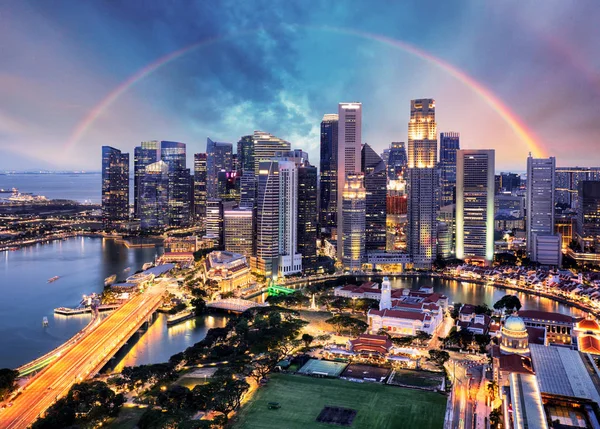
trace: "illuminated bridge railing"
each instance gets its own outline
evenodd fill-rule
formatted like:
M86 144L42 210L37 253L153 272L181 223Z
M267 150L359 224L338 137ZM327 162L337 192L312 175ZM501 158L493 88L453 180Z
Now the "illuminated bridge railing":
M207 307L241 313L251 308L256 307L264 307L269 305L266 303L259 303L252 301L239 298L226 298L228 299L219 300L207 303Z

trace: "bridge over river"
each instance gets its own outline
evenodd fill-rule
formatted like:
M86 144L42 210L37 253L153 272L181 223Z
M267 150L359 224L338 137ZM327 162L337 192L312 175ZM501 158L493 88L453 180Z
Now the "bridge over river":
M24 389L13 401L13 405L0 412L0 429L26 429L59 398L66 394L73 385L97 374L102 368L129 339L152 315L162 305L162 297L166 290L165 284L161 282L149 288L144 293L134 297L111 314L107 318L92 326L70 347L64 351L26 385Z

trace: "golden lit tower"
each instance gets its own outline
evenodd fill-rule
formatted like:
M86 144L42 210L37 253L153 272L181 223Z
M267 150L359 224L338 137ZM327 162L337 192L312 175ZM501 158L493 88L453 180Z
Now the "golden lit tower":
M343 235L338 237L338 245L342 246L343 250L343 265L345 271L360 271L365 257L366 195L366 191L364 185L364 173L350 173L346 174L342 197L343 202L340 220L343 222Z
M437 131L435 119L435 101L431 99L418 99L411 101L411 115L408 127L408 250L415 266L422 268L430 268L436 257L437 220L436 216L437 206L436 202L437 182L436 166L437 162Z

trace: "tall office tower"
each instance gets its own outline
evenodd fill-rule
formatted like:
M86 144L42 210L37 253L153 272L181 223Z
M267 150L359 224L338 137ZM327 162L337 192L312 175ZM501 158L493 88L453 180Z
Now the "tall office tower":
M457 161L456 154L460 147L460 135L456 132L442 132L440 135L440 155L439 166L441 182L441 207L452 204L456 202L455 194L457 169Z
M362 149L361 160L361 169L364 175L364 187L366 192L365 251L378 250L385 250L386 246L387 188L387 170L385 164L378 154L367 144L365 143Z
M352 173L353 175L361 171L361 159L362 137L361 133L362 127L362 107L361 103L339 103L338 108L338 118L337 173L337 189L340 190L346 189L344 185L348 174ZM337 248L338 260L342 261L344 253L344 246L340 245L340 237L344 236L346 232L343 228L345 224L339 215L337 218ZM342 213L343 197L343 192L337 192L337 213Z
M166 141L161 141L160 146L160 150L161 160L166 163L169 169L169 192L168 213L170 226L184 226L189 224L191 219L193 190L192 181L190 170L186 168L186 147L185 143Z
M218 172L223 170L228 171L232 171L232 144L230 143L212 141L210 138L207 138L207 198L218 198Z
M348 173L345 178L343 191L342 193L343 201L341 213L341 218L344 233L338 241L343 249L343 266L345 271L360 271L365 258L365 230L366 208L366 191L363 185L364 175L361 173Z
M579 183L582 181L600 181L600 167L594 167L589 168L585 167L557 167L555 176L556 190L556 203L575 210L579 207L578 201Z
M224 211L223 215L224 245L224 250L242 254L248 258L254 257L254 218L252 209L237 208Z
M555 211L555 158L532 158L530 154L527 160L527 183L526 206L526 228L527 250L530 255L533 253L533 235L554 235Z
M217 173L217 197L223 201L234 201L239 204L240 196L240 177L237 171L226 171L222 170Z
M461 259L475 259L484 262L488 265L493 262L494 252L494 212L495 154L494 150L457 150L456 155L456 258Z
M385 148L380 156L386 165L387 166L388 166L390 154L390 148L386 148L386 150Z
M298 168L295 162L291 161L278 161L279 175L279 255L278 272L280 277L286 276L301 272L302 268L302 256L297 250L298 224Z
M259 167L257 202L257 232L256 251L258 271L262 274L269 278L278 273L279 241L279 167L277 161L262 161Z
M407 156L406 150L404 142L392 142L389 151L389 157L387 162L388 176L389 180L398 180L404 178L406 171L408 161Z
M162 160L146 166L145 172L140 182L140 218L142 230L151 230L162 229L170 225L169 212L169 170L168 165Z
M499 176L499 191L511 193L519 188L521 184L521 179L519 174L515 173L509 173L501 172Z
M255 131L252 137L253 141L254 171L257 176L259 173L259 166L261 162L270 160L274 158L277 152L284 152L290 150L290 143L266 132L259 131Z
M207 184L207 153L196 153L194 156L194 213L195 219L199 222L201 226L205 225L207 190L206 188Z
M437 129L435 119L435 101L431 99L417 99L411 101L411 117L408 126L408 238L407 246L414 265L418 268L430 268L436 256L437 219L436 221L437 204L436 197L438 185L436 168L437 160Z
M142 142L140 146L135 147L134 152L134 214L138 219L140 215L140 206L139 202L141 189L141 181L145 173L145 167L160 160L160 143L157 141L145 141L147 142Z
M256 204L257 182L255 174L253 169L251 170L243 170L242 175L240 179L240 197L239 206L243 208L256 208Z
M600 253L600 181L581 181L579 184L579 196L578 194L579 205L577 221L577 235L580 243L585 251L593 253Z
M302 256L302 264L305 271L310 271L314 270L317 260L317 249L316 244L317 240L318 216L317 168L309 165L298 166L298 217L297 224L298 228L297 239L297 250Z
M129 154L108 146L102 146L102 215L103 223L105 228L113 228L119 223L129 219Z
M206 205L206 237L211 238L219 249L223 244L223 236L224 232L223 225L223 218L224 210L223 203L220 199L208 198Z
M233 153L231 159L232 157L231 171L237 171L241 168L239 168L239 163L237 154Z
M320 151L320 207L319 226L328 230L337 227L337 166L338 120L339 116L336 114L324 114L321 124Z
M237 144L237 154L239 170L244 171L250 171L254 172L254 142L253 135L248 135L241 137Z

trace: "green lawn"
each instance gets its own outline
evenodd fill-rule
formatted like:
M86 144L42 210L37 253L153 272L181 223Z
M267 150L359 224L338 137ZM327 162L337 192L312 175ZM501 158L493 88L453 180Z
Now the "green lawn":
M327 428L331 429L339 426L315 422L324 406L337 406L354 409L357 413L351 428L399 429L404 428L442 428L446 405L446 397L441 394L372 383L357 383L336 379L323 379L294 375L274 374L266 387L261 387L249 403L243 407L235 418L234 429L256 429L283 428L288 429ZM267 402L279 402L282 408L275 410L268 410Z
M134 407L124 407L119 411L119 416L108 423L107 427L111 429L135 429L139 420L141 416L146 410L146 409Z
M407 370L400 369L395 371L393 382L399 384L421 387L432 388L440 388L445 374L427 371Z

